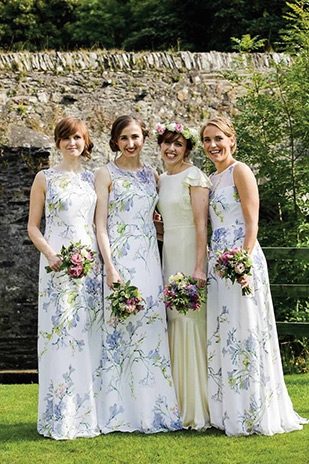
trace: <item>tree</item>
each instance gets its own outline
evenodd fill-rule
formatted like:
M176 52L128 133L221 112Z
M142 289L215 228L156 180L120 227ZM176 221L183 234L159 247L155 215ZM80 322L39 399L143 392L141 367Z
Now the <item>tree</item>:
M123 47L127 50L165 50L173 47L177 48L182 32L181 27L181 23L174 9L173 0L162 0L159 2L156 0L130 0L130 12L131 20L128 24L128 35L123 43Z
M235 85L243 89L236 102L238 113L234 120L238 136L238 157L252 166L260 183L259 187L261 203L259 229L259 240L263 246L309 246L309 227L308 223L309 209L309 196L308 192L309 178L309 36L309 0L297 0L292 4L287 4L291 11L285 16L290 25L280 36L288 54L278 62L269 58L273 68L271 72L265 73L255 70L252 63L252 57L248 52L248 36L238 41L236 48L243 53L245 49L248 53L237 61L237 68L243 71L228 76ZM289 262L276 261L270 264L270 273L272 282L281 283L308 283L308 263L299 261L297 268ZM280 320L309 321L309 305L304 297L296 300L275 298L276 317ZM282 353L286 370L291 358L298 359L298 365L305 367L309 351L308 342L304 339L285 337ZM252 38L253 44L258 44L258 38Z
M82 0L79 4L76 10L76 21L68 27L72 40L77 46L86 47L116 48L120 48L128 32L128 27L130 23L129 0L107 0L103 2L100 0Z
M249 35L259 35L262 39L266 39L266 44L268 49L274 47L279 38L278 31L285 26L286 21L282 16L286 8L285 0L273 0L270 2L267 0L252 0L249 2L246 0L218 0L215 2L207 0L189 0L185 1L173 0L175 12L181 23L181 43L186 45L186 48L196 51L206 51L210 50L225 51L231 51L231 46L230 37L235 36L241 36L245 30Z
M46 0L7 0L0 3L0 37L1 45L3 49L18 51L24 49L32 51L55 48L69 48L70 44L69 38L67 32L67 25L70 21L74 21L74 10L79 1L77 0L51 0L47 2Z
M309 42L308 29L309 25L308 0L296 0L296 4L287 4L293 11L285 17L291 22L291 26L280 36L290 54L280 61L271 60L273 70L268 73L256 71L253 67L251 58L248 54L245 60L240 58L242 68L246 70L246 75L229 76L246 91L237 100L239 115L235 118L240 140L240 156L254 166L261 183L260 187L262 208L261 225L272 222L272 228L267 227L261 228L262 240L272 241L272 245L309 245L307 234L308 199L307 195L309 164L309 78L309 67L308 62ZM239 51L243 51L245 35L236 47Z

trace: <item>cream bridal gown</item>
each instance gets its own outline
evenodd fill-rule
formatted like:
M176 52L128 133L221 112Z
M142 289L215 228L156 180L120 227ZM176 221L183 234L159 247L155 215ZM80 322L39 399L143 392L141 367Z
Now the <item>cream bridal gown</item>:
M174 310L167 309L169 341L172 367L172 373L184 428L190 428L198 430L203 430L210 426L209 421L207 385L207 369L206 354L207 350L206 331L206 305L204 304L198 312L189 311L185 316ZM196 253L196 233L190 197L190 186L200 186L204 188L210 188L211 184L207 177L197 167L193 166L175 175L162 174L159 179L159 201L158 206L164 222L163 268L164 276L164 283L167 284L170 275L180 272L192 276L195 267Z

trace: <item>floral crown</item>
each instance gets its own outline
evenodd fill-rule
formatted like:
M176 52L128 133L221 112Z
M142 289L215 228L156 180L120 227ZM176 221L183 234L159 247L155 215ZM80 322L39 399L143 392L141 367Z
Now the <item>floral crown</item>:
M179 133L180 134L187 140L191 140L192 145L192 149L196 148L199 144L199 135L197 130L193 129L191 129L178 123L173 122L165 125L158 122L155 126L153 133L156 138L160 137L159 136L159 135L163 135L166 130L173 132Z

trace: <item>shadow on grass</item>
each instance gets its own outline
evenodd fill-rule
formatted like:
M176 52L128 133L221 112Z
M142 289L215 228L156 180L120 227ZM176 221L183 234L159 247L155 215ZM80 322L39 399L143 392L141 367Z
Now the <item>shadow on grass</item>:
M108 435L111 438L117 440L121 437L122 438L136 437L140 440L146 441L164 437L170 439L172 438L176 441L187 438L193 439L208 436L224 437L225 436L224 432L215 428L211 428L201 432L193 430L182 430L171 432L164 432L152 434L146 434L139 432L112 432L108 434L93 438L91 439L96 439L100 437L104 437ZM0 424L0 435L2 443L27 442L35 442L43 440L53 440L38 434L36 422L23 422L16 424ZM85 438L78 438L75 440L64 440L67 441L85 440Z
M37 426L36 422L23 422L15 424L6 424L0 423L0 431L1 443L10 443L22 441L26 441L30 442L37 441L44 438L38 434L37 430Z

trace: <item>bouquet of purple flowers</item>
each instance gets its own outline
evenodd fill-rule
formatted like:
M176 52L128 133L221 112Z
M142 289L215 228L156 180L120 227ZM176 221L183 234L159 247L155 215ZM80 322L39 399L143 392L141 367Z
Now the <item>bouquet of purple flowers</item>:
M61 251L57 256L58 256L62 259L62 263L60 267L60 271L64 271L72 278L81 278L87 275L89 271L93 268L94 264L94 255L97 253L90 250L90 249L83 245L82 246L80 241L74 244L72 241L68 247L62 246ZM53 272L50 266L45 266L47 273Z
M141 294L136 286L130 285L130 280L124 284L122 283L114 283L114 290L106 297L110 302L110 306L111 312L115 319L115 322L125 319L131 315L135 315L139 312L144 309L143 300Z
M164 287L164 291L165 303L166 308L175 309L181 313L186 314L190 310L196 311L200 309L201 303L205 301L205 292L203 288L197 287L197 282L191 277L178 272L176 275L171 275L169 278L169 284Z
M215 271L220 278L230 279L233 284L241 277L245 275L252 275L250 272L252 265L252 261L249 255L247 250L241 248L235 247L231 249L225 249L224 252L216 251L218 256L215 267ZM242 288L242 295L248 295L252 293L252 290L248 286Z

